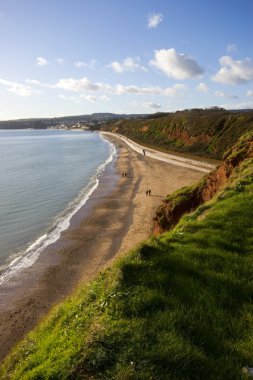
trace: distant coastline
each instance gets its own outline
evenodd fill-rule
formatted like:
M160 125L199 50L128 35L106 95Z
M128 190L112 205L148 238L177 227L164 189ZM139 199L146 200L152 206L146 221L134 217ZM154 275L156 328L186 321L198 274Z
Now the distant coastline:
M44 129L50 128L63 129L75 129L77 128L87 130L100 129L105 123L112 120L121 119L130 119L128 118L139 119L143 118L147 115L139 114L129 114L99 113L92 114L71 116L48 118L32 118L0 121L0 129Z

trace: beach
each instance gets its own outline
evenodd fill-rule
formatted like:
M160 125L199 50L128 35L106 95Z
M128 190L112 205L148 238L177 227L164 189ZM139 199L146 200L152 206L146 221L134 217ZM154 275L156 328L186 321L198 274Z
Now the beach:
M156 210L166 195L186 185L194 183L200 179L204 173L191 168L160 161L143 155L131 149L124 141L112 136L106 137L114 143L117 149L117 157L106 169L101 179L98 187L94 192L87 203L71 220L70 228L63 233L59 241L46 249L32 266L22 271L0 287L0 361L8 353L12 346L34 327L51 308L72 293L78 284L87 282L108 266L115 257L119 257L137 244L149 237L152 232L153 220ZM145 194L148 189L152 190L150 196ZM121 175L126 172L126 176Z

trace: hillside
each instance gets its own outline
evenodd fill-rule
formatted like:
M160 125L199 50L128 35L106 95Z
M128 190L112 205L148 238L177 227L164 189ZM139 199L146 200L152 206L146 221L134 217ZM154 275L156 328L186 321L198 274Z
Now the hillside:
M253 150L252 133L249 132L242 136L233 147L223 154L223 163L209 174L205 175L201 181L195 185L185 187L176 192L171 195L168 195L161 206L157 211L155 222L155 233L160 233L170 229L176 224L185 213L193 211L200 205L212 199L217 192L224 186L226 186L229 179L234 173L235 168L239 167L242 162L248 157L253 157Z
M59 117L49 118L36 118L22 119L12 120L0 121L0 129L25 129L30 128L39 129L43 129L60 124L72 125L81 122L92 122L97 123L103 121L124 119L128 118L129 119L133 118L136 119L141 118L145 115L130 114L132 115L121 114L105 113L94 113L94 114Z
M253 111L249 112L233 112L220 109L211 109L207 110L197 109L181 111L169 114L162 114L152 115L142 120L122 120L111 122L106 125L105 130L122 134L138 142L153 146L157 146L164 149L190 153L198 155L217 159L221 159L224 151L233 146L241 135L247 131L253 130Z
M212 194L213 198L198 207L190 214L186 214L173 229L156 237L152 237L114 264L89 285L79 288L73 296L54 309L41 325L13 350L0 368L0 378L5 380L12 379L137 379L182 380L213 379L218 380L242 378L241 368L246 365L253 366L252 352L253 348L252 332L253 328L253 245L252 232L253 208L249 206L253 201L253 132L243 136L225 156L224 164L194 187L196 193L203 194L203 189L213 189L210 178L216 178L219 170L229 167L229 175ZM192 193L192 188L183 189L184 196L173 195L178 205L183 204L186 195ZM167 204L173 200L169 196Z

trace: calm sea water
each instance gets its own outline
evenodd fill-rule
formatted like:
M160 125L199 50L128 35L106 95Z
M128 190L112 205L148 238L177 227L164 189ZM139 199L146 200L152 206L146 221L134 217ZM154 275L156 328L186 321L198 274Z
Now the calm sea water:
M15 272L21 268L29 266L34 262L45 247L58 239L62 231L68 227L71 218L74 214L87 200L98 184L100 175L111 160L114 153L114 147L97 133L90 132L45 130L37 131L33 130L9 131L0 130L0 283L4 282Z

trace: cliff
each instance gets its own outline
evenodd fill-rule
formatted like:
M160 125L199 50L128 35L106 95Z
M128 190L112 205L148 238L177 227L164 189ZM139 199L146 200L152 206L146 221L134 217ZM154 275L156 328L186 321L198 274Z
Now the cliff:
M253 157L253 132L249 132L242 136L235 145L224 154L222 164L219 166L212 172L201 179L201 181L195 185L183 188L167 197L157 211L154 221L154 233L157 234L161 233L170 229L175 225L185 213L191 212L197 208L200 205L213 198L216 193L224 186L229 186L229 181L228 180L234 173L245 159Z
M142 120L120 120L108 123L104 129L108 131L120 133L138 142L158 147L167 150L171 150L190 153L217 159L221 159L224 151L233 146L241 135L248 131L253 130L253 111L249 112L231 112L219 109L214 109L206 110L196 109L192 110L180 111L166 115L162 114L152 115Z

